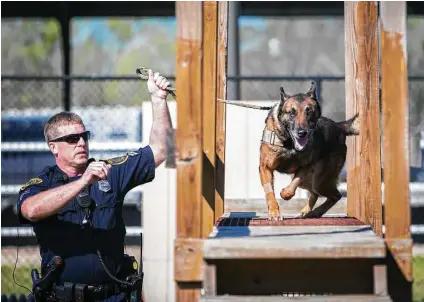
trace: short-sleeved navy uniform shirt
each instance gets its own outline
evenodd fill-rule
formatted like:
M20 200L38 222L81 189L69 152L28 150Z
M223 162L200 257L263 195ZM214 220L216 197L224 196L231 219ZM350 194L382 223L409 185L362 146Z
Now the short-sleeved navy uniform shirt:
M91 215L92 228L82 227L82 222L84 218L84 212L79 205L76 198L72 200L57 214L42 220L32 223L25 219L21 213L21 205L27 198L36 194L76 180L81 176L69 178L56 166L46 167L39 176L30 180L20 189L17 205L20 222L24 224L32 224L39 244L43 268L56 254L64 259L65 266L59 282L61 285L64 281L85 284L95 285L111 283L112 281L105 271L100 262L96 251L99 250L106 265L113 274L117 273L124 254L124 239L126 231L122 215L122 210L124 197L128 191L139 185L152 181L155 176L155 167L154 158L150 145L133 152L129 152L125 155L107 160L112 166L106 180L97 182L89 186L90 195L95 207Z

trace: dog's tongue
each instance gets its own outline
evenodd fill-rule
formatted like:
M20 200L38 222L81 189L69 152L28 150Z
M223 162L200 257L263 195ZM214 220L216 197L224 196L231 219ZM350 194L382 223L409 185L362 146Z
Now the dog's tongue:
M295 138L295 148L299 151L303 150L305 147L308 141L308 136L307 136L303 138Z

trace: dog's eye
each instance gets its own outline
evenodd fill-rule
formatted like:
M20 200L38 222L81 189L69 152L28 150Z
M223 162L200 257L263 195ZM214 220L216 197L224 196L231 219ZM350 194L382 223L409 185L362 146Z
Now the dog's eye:
M305 110L306 115L308 115L309 116L311 112L311 110L308 106Z
M295 109L291 109L289 112L290 116L294 117L295 115L296 117L296 110Z

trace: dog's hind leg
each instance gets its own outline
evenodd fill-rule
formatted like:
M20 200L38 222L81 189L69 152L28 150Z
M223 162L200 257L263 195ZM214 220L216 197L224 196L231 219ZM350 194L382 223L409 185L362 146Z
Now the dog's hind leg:
M326 159L319 162L315 167L315 171L312 182L312 191L319 195L327 198L323 204L314 209L303 217L308 218L315 218L322 217L326 213L340 200L342 196L337 187L337 180L344 163L343 152L341 154L337 153L333 153Z
M318 194L311 192L309 193L311 193L306 205L305 206L299 213L294 216L296 218L300 218L304 217L313 210L314 207L318 199Z
M320 188L318 191L319 195L327 197L327 198L324 203L319 206L304 216L302 217L307 218L317 218L321 217L326 213L340 200L342 196L335 185L333 186L334 185L324 188L326 189Z

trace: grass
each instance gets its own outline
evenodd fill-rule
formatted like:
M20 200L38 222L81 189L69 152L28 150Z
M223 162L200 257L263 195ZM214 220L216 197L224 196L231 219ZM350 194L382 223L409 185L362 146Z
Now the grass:
M424 302L424 256L415 256L413 262L413 271L414 275L413 294L414 302ZM22 294L26 296L30 293L25 289L20 287L14 283L12 275L14 265L1 265L1 293L4 294L9 295L13 293L18 297ZM15 279L18 283L31 289L32 284L30 274L31 269L35 267L29 265L20 265L16 268L15 275Z
M413 293L413 301L416 302L424 302L424 256L415 256L413 260L413 272L414 276Z
M14 294L18 297L22 294L27 296L31 293L28 290L19 286L14 282L12 274L13 273L14 265L1 265L1 294L9 295ZM19 284L26 287L31 290L32 288L32 283L30 274L31 270L36 267L29 265L18 265L15 271L15 281ZM39 272L40 272L40 268L37 268Z

